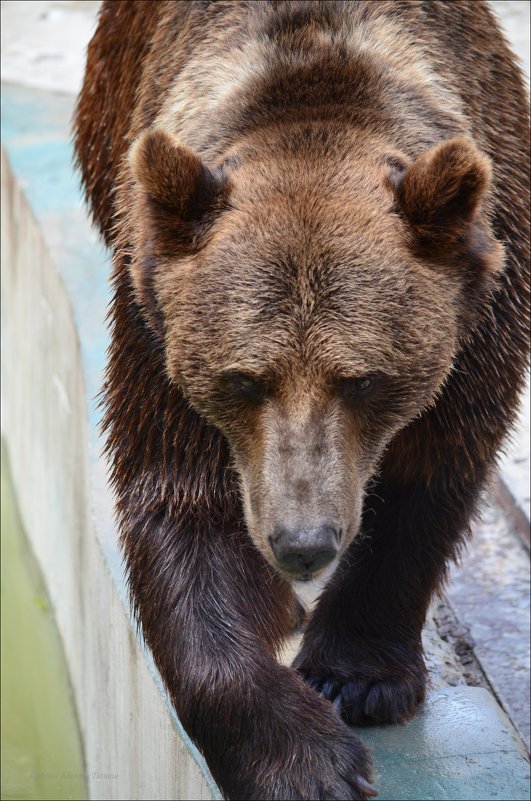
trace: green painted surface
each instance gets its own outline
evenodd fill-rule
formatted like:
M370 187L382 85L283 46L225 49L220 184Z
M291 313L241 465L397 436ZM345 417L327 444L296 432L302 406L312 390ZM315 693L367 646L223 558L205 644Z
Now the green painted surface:
M511 725L501 711L492 695L484 689L460 686L446 689L430 694L422 710L414 720L403 726L391 726L357 729L363 741L373 749L378 801L466 801L500 799L507 801L528 801L530 794L529 764L515 738Z
M87 799L81 742L61 642L47 598L43 580L23 531L11 482L6 455L2 447L1 512L2 543L1 550L1 739L1 798L28 801L34 799Z

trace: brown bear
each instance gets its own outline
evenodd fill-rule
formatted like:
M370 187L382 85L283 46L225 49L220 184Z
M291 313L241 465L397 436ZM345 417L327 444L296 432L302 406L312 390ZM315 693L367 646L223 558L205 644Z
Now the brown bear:
M406 721L423 699L426 681L420 635L428 603L460 545L497 452L512 422L526 367L529 301L527 204L528 144L527 100L518 68L488 7L484 2L310 2L104 2L88 55L86 77L76 111L76 151L93 216L114 254L112 341L105 387L107 442L133 607L182 723L198 745L225 796L235 799L358 799L373 796L368 753L347 724ZM297 590L322 588L292 670L280 665L274 656L294 622Z

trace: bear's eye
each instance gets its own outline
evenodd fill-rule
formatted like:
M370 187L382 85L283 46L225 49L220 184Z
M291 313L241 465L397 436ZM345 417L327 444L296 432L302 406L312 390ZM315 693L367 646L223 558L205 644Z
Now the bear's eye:
M341 379L340 386L341 393L346 400L355 400L359 398L364 398L372 393L376 385L376 376L361 376L361 377Z
M254 378L244 373L235 371L230 371L223 374L223 382L226 388L234 395L253 403L258 404L264 400L267 390L267 386L263 381Z

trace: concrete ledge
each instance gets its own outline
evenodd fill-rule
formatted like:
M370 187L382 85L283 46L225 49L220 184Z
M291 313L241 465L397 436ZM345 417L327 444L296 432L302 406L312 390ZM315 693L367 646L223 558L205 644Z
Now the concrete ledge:
M106 260L87 224L71 168L67 131L72 99L33 91L3 88L3 140L10 158L2 151L2 424L24 526L44 575L65 649L82 732L91 799L210 799L219 795L203 761L172 715L151 662L139 644L124 604L125 592L110 513L111 501L105 486L104 466L100 463L94 397L99 387L105 352Z

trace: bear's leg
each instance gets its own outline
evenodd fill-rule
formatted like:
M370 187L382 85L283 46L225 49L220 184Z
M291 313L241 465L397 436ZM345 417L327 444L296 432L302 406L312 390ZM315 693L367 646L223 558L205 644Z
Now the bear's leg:
M316 695L295 671L279 665L273 653L289 627L294 600L288 585L272 571L244 534L235 530L197 530L197 522L187 529L173 520L169 511L148 515L139 507L137 516L130 502L125 516L122 540L128 565L132 600L145 636L183 725L204 754L213 775L227 798L235 799L365 799L375 794L370 784L370 761L363 745L337 715L330 702Z
M293 665L322 696L331 700L348 724L392 723L404 722L413 716L425 693L426 673L421 644L421 633L430 599L444 577L446 563L455 553L468 522L477 493L474 487L457 486L456 476L438 485L446 489L437 491L435 482L428 487L420 483L403 487L379 485L366 502L362 532L350 547L324 593L308 625L301 650Z

